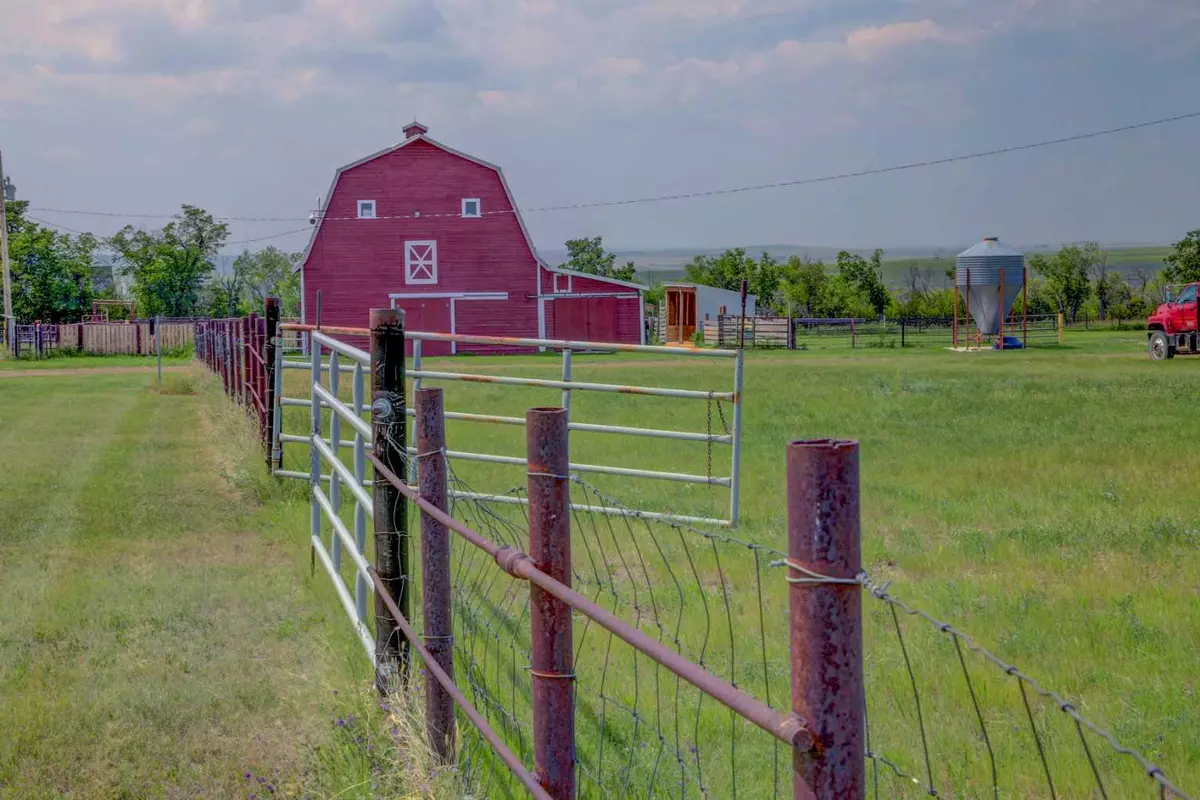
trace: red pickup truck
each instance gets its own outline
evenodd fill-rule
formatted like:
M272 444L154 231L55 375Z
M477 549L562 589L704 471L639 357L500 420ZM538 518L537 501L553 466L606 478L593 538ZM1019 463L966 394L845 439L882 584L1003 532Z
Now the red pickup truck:
M1152 360L1172 359L1178 353L1200 353L1200 322L1197 298L1200 283L1193 283L1185 286L1174 299L1162 304L1147 318L1149 355Z

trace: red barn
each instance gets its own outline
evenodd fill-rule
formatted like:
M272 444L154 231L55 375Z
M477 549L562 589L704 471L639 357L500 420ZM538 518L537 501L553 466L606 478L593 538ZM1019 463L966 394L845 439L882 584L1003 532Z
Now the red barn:
M404 142L338 169L300 266L303 321L315 323L316 295L320 291L322 325L365 327L371 307L404 308L407 329L432 332L644 344L641 285L548 266L539 258L500 168L429 139L426 127L415 122L404 128ZM427 356L460 352L495 352L504 348L426 342L423 351Z

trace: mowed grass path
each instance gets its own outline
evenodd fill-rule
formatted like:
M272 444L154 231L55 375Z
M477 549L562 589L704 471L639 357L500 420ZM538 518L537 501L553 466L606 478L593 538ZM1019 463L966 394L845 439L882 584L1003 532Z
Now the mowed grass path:
M238 412L192 377L168 376L168 394L153 391L153 376L98 373L84 376L11 378L0 382L0 607L0 797L246 797L253 790L243 776L247 770L276 782L278 792L295 792L310 779L308 756L330 736L332 688L351 695L356 684L335 601L309 577L302 516L292 516L294 504L276 502Z

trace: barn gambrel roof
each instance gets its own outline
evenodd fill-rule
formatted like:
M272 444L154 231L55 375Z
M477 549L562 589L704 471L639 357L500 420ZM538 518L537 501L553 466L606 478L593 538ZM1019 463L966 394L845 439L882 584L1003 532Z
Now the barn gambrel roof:
M318 220L296 270L300 270L307 261L325 220L324 212L331 200L341 176L348 171L376 159L395 152L417 141L423 141L450 154L495 171L499 178L507 200L512 209L526 243L539 267L553 273L574 275L643 291L647 289L644 285L577 271L551 266L542 259L535 246L501 167L495 164L457 150L433 139L422 132L401 142L338 168L323 201L323 207L318 210ZM423 125L412 123L426 130Z

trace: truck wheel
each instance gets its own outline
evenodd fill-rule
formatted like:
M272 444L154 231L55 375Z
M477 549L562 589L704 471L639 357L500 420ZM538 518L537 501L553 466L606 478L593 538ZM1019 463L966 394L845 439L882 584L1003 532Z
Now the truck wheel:
M1152 360L1161 360L1174 358L1176 352L1176 348L1170 344L1170 340L1164 332L1160 331L1154 331L1150 334L1149 341L1149 355Z

